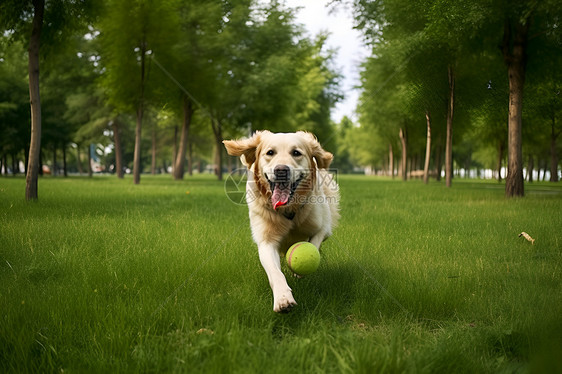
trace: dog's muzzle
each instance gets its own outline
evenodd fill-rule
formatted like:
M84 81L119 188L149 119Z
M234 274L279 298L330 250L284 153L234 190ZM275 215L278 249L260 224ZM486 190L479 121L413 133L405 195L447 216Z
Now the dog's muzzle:
M285 165L276 165L273 172L275 178L273 181L268 178L266 173L266 178L269 182L272 193L271 199L273 207L276 211L278 207L286 205L290 202L298 186L302 179L302 175L295 181L291 183L291 170L289 166Z

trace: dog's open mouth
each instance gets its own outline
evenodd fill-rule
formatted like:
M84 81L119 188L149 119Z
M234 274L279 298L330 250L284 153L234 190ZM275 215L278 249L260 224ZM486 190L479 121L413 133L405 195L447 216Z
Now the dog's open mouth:
M288 204L293 196L299 184L303 178L302 176L294 182L283 180L274 182L269 180L266 176L271 188L272 194L271 198L272 204L274 209L277 210L278 207L283 206Z

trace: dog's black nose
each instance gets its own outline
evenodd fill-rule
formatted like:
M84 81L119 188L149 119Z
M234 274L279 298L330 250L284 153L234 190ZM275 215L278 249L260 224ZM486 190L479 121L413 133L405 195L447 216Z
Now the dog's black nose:
M274 169L274 174L277 182L289 181L290 179L290 170L289 166L285 165L276 165Z

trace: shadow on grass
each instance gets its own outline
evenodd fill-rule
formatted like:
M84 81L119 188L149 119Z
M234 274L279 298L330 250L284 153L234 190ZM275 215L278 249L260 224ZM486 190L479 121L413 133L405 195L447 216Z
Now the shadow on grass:
M297 331L314 330L314 326L310 326L311 322L317 325L320 319L323 325L347 326L366 323L372 326L380 323L382 318L391 318L402 315L407 312L385 287L387 281L391 276L388 271L360 266L351 261L347 262L331 263L327 260L315 274L301 278L295 278L286 271L289 284L298 303L297 307L288 314L277 315L272 319L271 333L273 337L280 340L294 335Z

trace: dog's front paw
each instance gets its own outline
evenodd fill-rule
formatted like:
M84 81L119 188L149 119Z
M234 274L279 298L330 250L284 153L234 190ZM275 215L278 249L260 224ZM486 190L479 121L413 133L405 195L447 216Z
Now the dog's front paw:
M274 301L273 310L278 313L287 313L291 311L293 307L297 305L297 304L290 290L280 293L280 295L274 297Z

